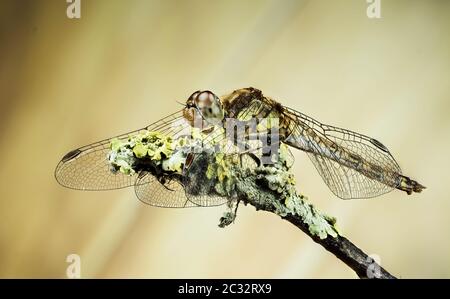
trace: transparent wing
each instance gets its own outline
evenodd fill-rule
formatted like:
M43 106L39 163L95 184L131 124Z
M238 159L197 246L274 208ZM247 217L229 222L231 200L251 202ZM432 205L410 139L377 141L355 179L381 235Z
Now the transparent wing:
M386 147L378 141L367 136L348 130L323 124L297 111L286 108L283 117L287 118L291 133L289 144L307 152L311 160L327 185L334 194L342 199L361 198L371 198L391 191L394 187L394 183L401 172L400 168L395 160ZM369 165L378 172L377 179L369 177L356 167L352 167L344 161L344 155L336 155L336 149L343 149L347 157L352 157L360 160L362 164Z
M337 162L316 154L308 153L308 155L324 181L332 192L337 196L343 199L370 198L384 194L394 189L392 187L367 177L353 169L342 165Z
M182 208L193 207L197 207L199 206L190 201L186 197L184 188L180 183L179 178L169 176L160 181L154 176L148 172L142 171L139 174L135 184L135 192L140 201L146 204L159 207Z
M69 188L83 190L107 190L123 188L134 185L138 174L132 175L125 175L119 172L114 173L110 171L110 167L107 159L107 155L110 149L110 138L74 150L65 155L58 164L55 171L56 180L62 185ZM158 131L162 133L176 137L177 134L182 134L185 129L189 130L189 124L184 119L181 110L166 117L152 124L147 127L114 137L123 140L127 139L129 135L137 133L142 130Z

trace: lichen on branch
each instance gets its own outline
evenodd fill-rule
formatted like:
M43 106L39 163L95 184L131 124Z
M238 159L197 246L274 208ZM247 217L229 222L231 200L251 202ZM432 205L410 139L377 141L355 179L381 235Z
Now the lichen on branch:
M200 195L221 197L228 198L228 204L230 208L221 219L221 227L226 226L234 221L235 213L232 209L238 202L248 203L259 209L271 211L282 217L289 215L298 216L306 224L311 235L324 239L329 236L334 238L338 237L339 233L336 227L336 219L319 211L308 201L307 197L299 193L296 189L296 183L291 170L292 166L291 153L286 145L280 144L277 158L272 160L272 164L261 164L259 151L238 152L230 150L229 143L211 144L205 142L205 135L197 130L193 130L190 136L182 136L175 139L160 132L154 132L144 131L138 134L130 135L127 140L111 139L108 159L112 172L119 172L125 175L131 175L145 170L156 176L163 176L175 173L180 175L180 182L185 188L187 198ZM198 181L195 176L203 180L200 191Z

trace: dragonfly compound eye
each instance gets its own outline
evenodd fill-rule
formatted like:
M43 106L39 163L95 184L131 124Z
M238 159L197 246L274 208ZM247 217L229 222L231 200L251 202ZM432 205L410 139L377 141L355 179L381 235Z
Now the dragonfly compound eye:
M224 117L224 113L222 107L220 99L213 93L209 91L202 91L194 93L191 97L193 102L195 106L201 114L206 121L211 124L216 124L222 121Z
M199 109L203 109L212 106L214 102L216 97L212 92L208 91L203 91L195 94L194 95L193 99L195 104Z

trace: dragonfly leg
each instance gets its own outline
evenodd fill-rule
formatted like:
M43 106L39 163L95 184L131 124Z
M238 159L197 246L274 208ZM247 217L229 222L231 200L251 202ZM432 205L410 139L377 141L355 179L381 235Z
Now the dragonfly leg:
M176 191L166 186L167 181L166 178L167 177L161 176L159 177L158 178L159 183L161 183L165 189L169 190L170 191ZM169 182L173 180L171 179L170 179Z
M236 202L236 205L234 211L233 224L237 216L237 212L240 201L239 197Z

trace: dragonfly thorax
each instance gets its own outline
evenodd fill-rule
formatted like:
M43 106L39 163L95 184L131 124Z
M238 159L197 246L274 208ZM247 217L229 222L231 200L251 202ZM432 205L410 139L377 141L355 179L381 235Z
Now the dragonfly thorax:
M222 103L219 97L218 97L213 93L209 91L196 91L191 95L187 101L186 106L187 109L195 108L206 122L212 125L220 124L224 118L224 112Z

